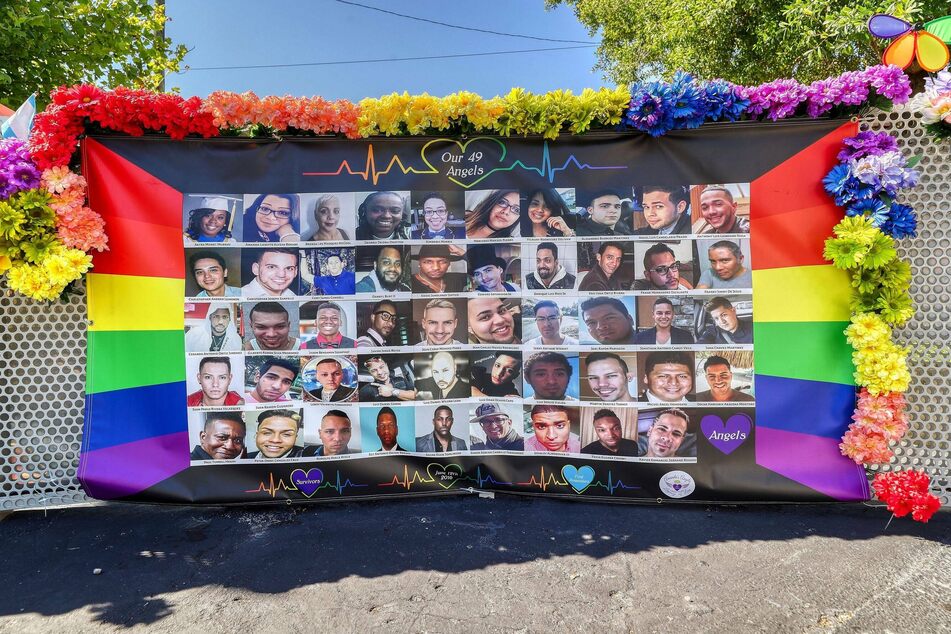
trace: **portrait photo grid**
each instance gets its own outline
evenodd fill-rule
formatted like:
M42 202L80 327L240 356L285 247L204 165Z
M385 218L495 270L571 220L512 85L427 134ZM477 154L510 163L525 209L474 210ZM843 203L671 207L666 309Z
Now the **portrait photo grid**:
M191 462L198 466L250 461L317 462L330 459L367 458L389 453L542 455L554 453L599 460L697 463L701 436L714 443L704 418L743 415L754 421L753 306L748 183L644 184L612 189L575 188L420 191L415 190L287 193L201 192L185 194L182 216L185 281L185 357Z

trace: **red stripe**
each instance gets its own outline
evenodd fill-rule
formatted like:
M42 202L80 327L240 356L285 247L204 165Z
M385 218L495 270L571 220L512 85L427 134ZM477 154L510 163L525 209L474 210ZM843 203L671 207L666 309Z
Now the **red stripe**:
M110 250L94 254L93 259L95 273L174 278L183 279L185 270L183 244L183 234L181 226L171 228L115 215L106 217L106 231L109 238Z
M836 155L841 149L843 139L858 133L858 123L848 122L784 161L752 182L750 198L750 214L754 226L768 216L811 208L827 207L835 208L834 202L823 189L821 181L837 162Z
M82 149L82 171L88 183L88 194L91 207L105 218L107 222L115 218L125 218L141 222L177 228L181 234L183 226L183 194L141 168L106 148L95 140L85 138ZM139 244L138 248L150 248L147 244Z
M825 240L832 235L832 228L843 218L843 210L837 206L825 204L817 207L797 209L784 213L762 217L751 223L751 231L752 267L757 270L801 266L829 264L822 256Z

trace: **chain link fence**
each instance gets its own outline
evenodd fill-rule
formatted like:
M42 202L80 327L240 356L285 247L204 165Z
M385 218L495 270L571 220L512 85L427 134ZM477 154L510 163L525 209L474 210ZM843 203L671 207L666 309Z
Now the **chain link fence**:
M82 431L85 373L86 333L86 305L84 292L65 303L47 305L18 297L0 285L0 352L3 362L0 372L0 512L32 508L46 508L89 503L76 478ZM948 412L951 380L951 224L944 219L951 214L951 142L937 147L926 135L915 113L899 108L891 112L873 114L863 121L864 128L892 132L909 154L922 154L920 186L903 197L919 213L919 237L900 241L902 257L911 260L914 274L912 292L918 312L913 322L896 333L899 343L910 347L909 363L914 379L907 395L911 430L895 448L896 459L891 464L871 471L923 467L933 477L933 489L945 506L951 505L951 417Z

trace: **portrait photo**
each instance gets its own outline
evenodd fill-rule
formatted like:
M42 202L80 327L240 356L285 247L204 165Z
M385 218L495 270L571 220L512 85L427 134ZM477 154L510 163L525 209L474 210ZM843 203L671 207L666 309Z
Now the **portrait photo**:
M575 345L579 344L579 321L578 316L579 298L575 296L554 296L552 297L524 297L522 301L522 329L525 347Z
M407 293L411 292L410 283L411 272L410 261L410 251L407 245L395 243L380 245L360 245L356 247L355 256L356 284L355 289L357 294L374 294Z
M668 295L641 295L636 298L637 308L637 332L634 340L635 344L647 346L658 345L689 345L695 343L695 332L697 313L697 303L694 298L672 293Z
M523 243L522 248L524 288L542 293L571 291L576 287L578 273L577 248L572 241L551 239L539 242Z
M755 401L753 360L753 350L717 350L696 352L696 402L746 402L751 403Z
M424 191L412 191L411 201L412 217L412 240L465 240L465 201L463 191Z
M245 405L245 400L242 396L245 371L245 363L242 355L222 355L210 354L208 355L186 357L186 389L187 397L186 406L191 407L219 407L224 408Z
M523 405L523 429L525 437L525 452L576 454L581 452L579 407L549 404Z
M409 353L375 354L358 354L358 364L359 394L358 399L360 403L414 401L417 396L413 363L413 355Z
M370 454L415 452L416 444L415 407L403 405L385 405L383 406L363 406L359 408L362 444L362 452Z
M523 382L524 396L525 400L572 401L579 401L579 363L578 352L535 351L525 355L523 363Z
M185 331L185 351L191 353L224 352L222 353L242 351L243 344L242 337L238 330L240 311L238 303L228 302L186 302L184 315Z
M293 301L277 301L266 300L257 302L245 302L241 304L243 344L243 350L251 352L289 351L300 349L301 341L298 335L300 327L298 304Z
M306 403L303 409L304 422L302 434L305 451L308 456L323 458L332 458L361 453L361 431L358 406L344 403L322 404Z
M303 419L302 410L298 407L275 407L267 409L246 412L248 454L246 459L259 461L301 459L309 457L315 448L306 446L303 437Z
M691 351L659 350L639 353L637 357L637 373L639 380L639 389L638 400L642 402L665 404L687 403L695 400L695 353Z
M510 293L520 291L522 281L520 253L520 244L478 244L468 247L467 254L469 279L467 289L472 292L485 293Z
M184 242L186 246L209 243L232 244L241 241L241 227L243 215L243 196L235 194L188 194L183 197L183 230Z
M617 236L628 236L632 234L632 216L633 212L630 189L610 188L577 189L575 205L577 220L575 230L577 236L585 238L591 237L609 240Z
M629 291L634 275L634 255L635 243L628 241L606 241L602 242L577 242L579 277L578 290L590 293Z
M352 355L335 355L333 356L301 357L301 378L300 382L304 400L308 402L357 402L358 377L357 370L357 357Z
M244 396L247 404L287 403L301 399L301 363L305 360L295 357L280 355L254 355L245 357Z
M353 240L355 235L356 219L356 207L353 192L342 192L340 193L312 193L300 195L301 213L301 234L304 241L320 241L320 242Z
M187 418L188 422L188 432L191 450L190 459L193 463L228 464L236 460L246 459L248 453L247 444L249 440L245 416L254 414L250 412L244 413L237 410L222 410L207 412L189 409Z
M627 346L634 344L636 316L635 303L635 298L631 296L617 297L609 297L601 296L584 299L579 306L579 315L581 322L579 329L581 334L580 343L584 345Z
M697 271L696 264L696 245L692 239L679 240L639 241L635 243L634 263L635 275L632 290L673 292L691 290L695 287Z
M465 191L465 221L466 237L470 239L503 238L520 238L520 217L522 201L519 191L515 189Z
M465 406L468 412L469 430L469 449L474 452L489 451L511 451L520 453L524 451L523 424L522 405L502 402L484 402L477 404L471 403Z
M468 450L469 445L468 430L468 404L417 405L415 421L416 427L415 451L422 453L444 453Z
M243 227L241 237L244 243L296 243L301 240L300 229L300 195L292 193L262 193L244 195L244 204Z
M410 191L377 191L375 192L357 192L354 197L357 208L357 217L356 240L361 241L406 240L411 238L412 221L409 207L410 203Z
M739 295L726 294L714 296L706 296L702 298L694 298L698 336L697 343L713 345L728 345L733 346L753 343L753 304L752 295L745 294Z
M696 285L696 289L745 289L752 290L752 274L749 238L730 237L721 239L701 239L697 241L697 247L700 275Z
M355 249L351 247L327 247L315 249L305 249L301 251L301 295L310 296L351 296L355 294Z
M712 236L720 234L750 234L750 183L726 183L718 184L696 185L690 188L691 208L697 210L693 215L693 233L705 236Z
M305 350L336 348L354 348L356 344L356 302L340 300L336 301L313 300L302 303L299 308L300 316L299 336L301 341L300 349Z
M411 273L410 286L413 294L456 293L463 292L468 288L469 280L465 245L437 243L433 244L415 245L411 246Z
M521 305L519 298L479 297L469 299L467 303L467 319L468 343L478 345L521 345Z
M574 238L575 216L575 190L571 188L540 188L525 191L521 203L521 236L525 238L550 239Z
M241 278L245 283L241 288L242 296L248 298L287 298L296 297L299 291L299 275L301 270L300 251L296 246L275 246L273 247L251 248L241 248Z
M232 297L237 298L241 296L242 264L242 249L234 248L215 248L197 247L185 249L186 272L185 277L185 296L200 299L207 299Z
M580 372L580 390L581 400L609 403L636 403L638 394L637 357L634 352L597 352L583 352L579 354Z
M417 334L412 324L413 304L410 300L383 299L376 301L360 301L356 302L357 334L356 346L360 349L412 345L417 342Z
M634 235L684 235L692 233L692 211L689 185L682 184L669 184L655 184L635 185L632 189L632 210L631 221Z
M694 408L670 407L654 407L638 410L638 434L639 456L646 458L670 459L697 458L697 431L699 427L700 412Z
M510 350L501 350L497 351L469 351L471 374L471 389L473 397L502 398L520 398L522 394L522 368L523 356L521 352Z
M433 353L420 352L413 355L413 368L415 379L416 399L420 401L466 399L471 396L469 361L468 353L464 351L441 351Z
M413 329L417 339L416 347L444 346L461 345L467 340L467 304L466 299L458 298L422 298L412 300L412 317Z
M640 454L638 443L638 412L636 408L612 406L605 404L580 408L581 432L580 430L581 453L597 456L635 457Z

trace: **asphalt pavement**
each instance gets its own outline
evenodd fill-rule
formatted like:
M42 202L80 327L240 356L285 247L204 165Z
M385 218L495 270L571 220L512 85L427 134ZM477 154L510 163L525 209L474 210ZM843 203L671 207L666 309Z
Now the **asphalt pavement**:
M0 523L4 592L0 593L0 632L148 631L153 632L673 632L951 632L951 512L938 513L928 525L890 518L886 510L859 505L791 506L646 506L581 503L540 498L464 496L377 502L243 508L154 506L122 504L13 514Z

